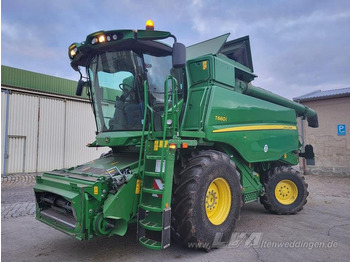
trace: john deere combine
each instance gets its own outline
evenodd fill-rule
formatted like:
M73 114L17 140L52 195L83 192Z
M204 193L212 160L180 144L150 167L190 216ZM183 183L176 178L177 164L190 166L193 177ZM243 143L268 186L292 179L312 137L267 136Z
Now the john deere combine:
M255 78L248 36L227 42L228 34L185 48L170 32L155 31L152 22L148 21L146 30L124 30L100 31L87 36L84 42L71 44L68 52L72 68L79 72L81 77L78 83L77 96L86 88L91 101L96 120L97 131L96 139L89 147L108 147L112 150L98 159L75 167L48 172L38 175L34 189L37 203L36 218L50 226L81 240L88 240L98 236L124 235L130 223L137 223L138 240L141 245L153 249L164 249L170 245L171 235L188 247L209 249L215 247L219 236L220 244L228 242L239 218L242 205L259 199L266 209L276 214L294 214L302 209L308 196L307 185L301 175L290 167L297 164L301 147L296 124L297 117L306 118L310 127L318 127L317 113L311 109L252 85L251 81ZM159 41L168 38L175 40L172 47ZM86 68L85 76L80 72L80 68Z

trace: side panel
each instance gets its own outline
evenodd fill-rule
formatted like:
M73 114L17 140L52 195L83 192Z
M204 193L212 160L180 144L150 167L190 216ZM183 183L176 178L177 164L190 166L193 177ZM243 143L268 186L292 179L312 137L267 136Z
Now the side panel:
M132 177L127 184L123 185L116 194L109 194L104 204L103 209L103 213L105 218L110 218L116 220L114 229L113 229L112 233L122 236L126 233L128 226L129 221L131 220L133 216L136 212L134 209L135 205L135 202L138 202L138 196L139 195L135 194L136 180L135 176Z
M188 77L188 97L182 126L182 130L203 130L203 124L205 116L204 117L207 102L209 87L209 79L212 73L213 69L213 59L204 58L203 60L195 61L188 63L188 69L187 73Z
M201 88L196 88L195 90L191 90L191 93L189 97L187 109L187 112L184 124L184 129L187 130L196 130L200 129L200 121L202 117L202 111L200 107L201 103L201 102L204 98L205 87Z
M278 105L245 95L241 94L229 89L213 86L208 106L208 112L205 124L205 129L206 137L209 141L222 142L230 145L238 151L246 161L251 162L271 161L280 159L284 154L298 149L298 134L296 124L296 115L295 111Z

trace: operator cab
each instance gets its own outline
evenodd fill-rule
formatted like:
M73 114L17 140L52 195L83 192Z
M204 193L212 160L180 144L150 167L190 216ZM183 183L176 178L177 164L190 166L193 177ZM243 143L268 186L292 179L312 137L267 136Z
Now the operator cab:
M169 74L177 79L180 90L183 85L185 57L185 48L182 44L176 43L176 38L167 32L159 31L154 31L149 28L145 30L134 31L130 30L121 30L95 33L88 36L85 42L71 45L69 52L72 67L79 72L79 66L86 66L87 81L86 82L90 92L98 132L131 131L138 131L142 130L145 103L144 98L144 83L148 83L148 102L154 111L154 124L155 130L161 130L161 116L164 110L164 82ZM172 36L175 40L173 48L155 40L168 38Z
M141 130L144 112L144 81L147 81L149 88L149 102L154 111L155 116L155 128L160 130L160 115L164 109L164 82L168 74L179 75L176 71L182 69L176 69L172 67L172 58L171 54L163 56L156 56L151 54L136 52L133 50L123 51L111 51L95 55L91 60L88 66L88 72L91 85L91 93L96 117L97 127L99 132L114 131L126 131Z

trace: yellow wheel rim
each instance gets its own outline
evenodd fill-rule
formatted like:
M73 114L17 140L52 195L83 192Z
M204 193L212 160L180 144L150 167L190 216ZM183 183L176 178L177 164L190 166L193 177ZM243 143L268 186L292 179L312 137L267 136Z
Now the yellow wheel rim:
M206 194L205 205L206 214L210 222L215 225L219 225L223 223L226 219L229 213L231 206L231 191L228 183L225 179L221 178L215 178L209 186Z
M275 196L278 202L285 205L289 205L295 202L296 199L298 195L298 189L296 185L293 181L289 180L282 180L276 185L275 190Z

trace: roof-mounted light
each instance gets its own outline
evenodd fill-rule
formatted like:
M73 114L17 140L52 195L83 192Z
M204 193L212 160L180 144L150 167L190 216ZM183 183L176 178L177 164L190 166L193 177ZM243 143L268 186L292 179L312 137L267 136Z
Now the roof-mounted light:
M103 43L106 42L106 36L103 34L99 34L101 35L98 35L91 40L91 44Z
M100 44L117 40L118 40L123 37L122 36L120 33L119 35L116 33L111 33L107 34L101 34L95 35L91 40L91 45Z
M106 39L105 35L101 35L98 37L98 41L101 43L103 43L107 40Z
M146 30L150 31L154 31L154 22L151 20L147 20L146 25Z

